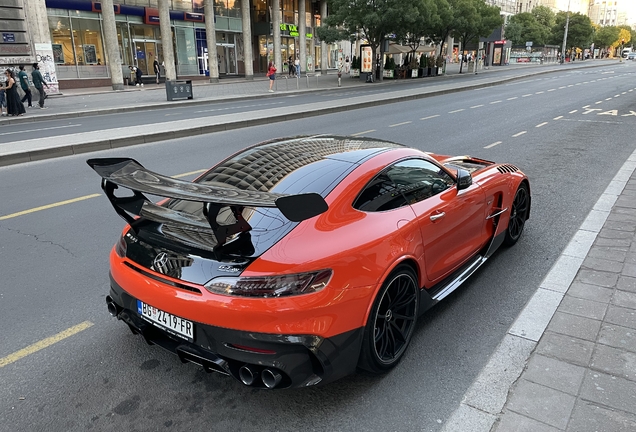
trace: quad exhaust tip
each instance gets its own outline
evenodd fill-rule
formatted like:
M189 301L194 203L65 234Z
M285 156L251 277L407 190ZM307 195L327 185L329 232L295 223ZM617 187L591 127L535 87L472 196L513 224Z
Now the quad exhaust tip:
M110 296L106 296L107 307L108 311L111 316L116 317L118 316L119 312L119 308L114 302Z
M264 369L261 375L262 380L264 384L268 389L272 389L276 387L280 383L282 379L282 375L278 372L274 370L268 369Z
M243 365L239 370L239 378L243 384L249 386L253 385L258 377L258 371L247 365Z

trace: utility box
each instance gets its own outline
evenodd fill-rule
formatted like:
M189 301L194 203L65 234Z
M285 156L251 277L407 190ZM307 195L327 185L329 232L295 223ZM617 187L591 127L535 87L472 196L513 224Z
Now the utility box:
M165 82L167 98L168 101L178 100L185 99L193 99L192 84L192 80L166 80Z

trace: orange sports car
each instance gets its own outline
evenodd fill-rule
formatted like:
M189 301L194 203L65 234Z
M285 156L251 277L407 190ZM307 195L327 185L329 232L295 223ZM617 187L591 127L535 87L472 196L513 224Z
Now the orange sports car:
M128 223L110 255L111 290L107 298L108 311L149 342L175 352L183 362L193 362L208 370L230 375L246 385L271 389L311 386L330 382L360 369L380 374L395 366L403 356L412 337L417 317L455 290L502 245L513 245L520 237L530 213L531 198L528 179L517 167L466 156L452 157L427 153L391 142L368 138L319 135L278 139L252 146L226 159L190 183L151 172L131 158L90 159L86 162L102 177L102 188L116 211ZM167 198L154 204L146 195Z

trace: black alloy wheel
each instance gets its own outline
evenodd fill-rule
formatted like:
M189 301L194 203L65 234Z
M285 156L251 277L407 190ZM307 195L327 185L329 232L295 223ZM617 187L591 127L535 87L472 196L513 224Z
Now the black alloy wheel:
M519 187L516 193L513 201L507 230L504 242L506 245L511 246L517 242L523 231L529 210L530 200L528 188L526 184L522 183Z
M388 277L378 294L366 326L359 366L363 369L376 374L386 372L399 362L407 348L411 339L415 328L419 306L419 289L416 276L409 266L401 266Z

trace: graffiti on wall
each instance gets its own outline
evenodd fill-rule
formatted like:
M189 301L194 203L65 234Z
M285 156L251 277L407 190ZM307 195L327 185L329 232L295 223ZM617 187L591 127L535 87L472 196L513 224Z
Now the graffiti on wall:
M53 55L53 49L52 44L43 44L35 43L36 61L39 65L40 71L44 80L48 84L49 88L45 88L46 92L50 94L59 92L59 85L56 73L55 64L55 59Z

